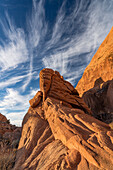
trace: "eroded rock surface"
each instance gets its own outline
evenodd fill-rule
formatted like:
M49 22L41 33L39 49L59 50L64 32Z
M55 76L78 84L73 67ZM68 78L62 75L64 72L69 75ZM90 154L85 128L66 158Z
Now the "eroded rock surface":
M19 142L21 135L21 127L18 127L14 125L10 124L10 122L4 115L0 114L0 170L11 170L14 166L16 155L16 150L18 147Z
M112 80L105 82L100 83L94 87L83 94L83 98L85 102L91 110L93 114L94 117L104 122L109 123L113 122L113 78Z
M3 115L0 113L0 122L7 122L7 118Z
M21 136L21 127L17 127L14 125L10 124L9 120L4 116L5 115L0 114L0 152L4 151L3 150L7 152L7 149L11 149L19 147L18 146L19 140Z
M84 102L82 98L79 97L78 93L70 83L64 80L62 76L56 71L49 69L43 69L40 73L40 91L36 95L30 102L31 105L27 113L24 118L22 128L22 134L19 145L17 155L16 161L14 169L17 170L22 170L26 169L33 170L37 169L38 170L70 170L68 169L76 170L74 169L80 170L85 169L87 170L106 169L113 170L113 132L109 125L98 120L92 116L92 113L88 107Z
M5 116L0 113L0 133L1 139L0 137L1 141L3 139L10 138L8 139L14 138L18 138L21 133L21 128L20 127L16 127L15 125L10 124L10 122Z
M96 80L100 78L105 82L113 79L113 26L110 32L106 38L100 46L96 53L93 57L90 63L86 68L81 79L78 83L76 88L80 95L81 96L82 96L84 92L89 90L90 89L94 87L95 83Z

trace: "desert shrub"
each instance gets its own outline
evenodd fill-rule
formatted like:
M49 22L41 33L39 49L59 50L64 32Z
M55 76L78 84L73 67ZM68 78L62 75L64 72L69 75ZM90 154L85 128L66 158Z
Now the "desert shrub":
M16 150L14 149L11 150L12 149L7 150L6 152L4 151L0 152L0 170L11 170L13 167L15 162L16 154Z

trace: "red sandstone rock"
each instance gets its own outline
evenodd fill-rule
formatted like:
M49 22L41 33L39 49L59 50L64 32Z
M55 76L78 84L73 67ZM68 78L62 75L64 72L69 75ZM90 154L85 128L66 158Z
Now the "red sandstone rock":
M7 132L13 132L16 128L16 126L15 125L11 125L9 122L9 120L7 120L7 118L3 115L0 113L0 134L2 135Z
M15 125L11 125L7 119L4 115L0 114L0 151L4 149L5 150L14 148L18 147L19 140L21 135L21 127L16 127Z
M34 97L34 98L29 101L31 107L35 108L40 102L42 97L42 92L40 91L38 91Z
M76 87L76 88L79 93L81 97L85 91L87 91L92 88L93 88L95 84L96 86L95 82L97 79L101 79L105 82L109 80L113 79L113 26L110 32L99 48L98 50L92 59L90 63L85 70L81 79L78 83ZM99 83L98 81L97 85Z
M3 115L0 113L0 121L3 122L7 122L7 118Z
M42 101L38 92L36 95L30 102L31 105L28 111L24 118L22 128L22 133L18 149L16 161L14 169L17 170L31 169L50 170L58 170L75 169L79 170L86 169L106 169L113 170L113 132L111 128L107 124L100 121L94 118L90 110L84 102L82 98L79 97L77 92L71 84L64 80L62 76L57 72L50 69L43 69L40 73L40 89L43 95L43 100Z

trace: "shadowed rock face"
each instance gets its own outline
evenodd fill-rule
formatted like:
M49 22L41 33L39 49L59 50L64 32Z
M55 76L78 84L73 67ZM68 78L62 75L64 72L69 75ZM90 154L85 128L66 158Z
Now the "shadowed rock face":
M113 26L110 32L106 38L100 46L96 53L93 57L90 63L86 68L81 79L78 83L76 87L76 88L80 95L81 97L83 94L83 93L94 87L95 81L101 77L101 79L105 82L113 79Z
M14 125L10 124L9 120L3 115L0 113L0 153L3 153L3 150L7 152L8 148L10 150L14 148L17 148L18 146L19 141L21 134L21 127L17 127Z
M40 73L40 90L30 102L31 105L27 113L24 118L22 128L22 133L18 149L16 161L14 169L17 170L25 170L23 169L36 170L34 169L41 170L60 170L58 169L65 170L69 169L76 170L89 169L93 170L100 169L106 169L113 170L113 132L110 127L106 124L94 118L90 110L84 102L83 99L78 96L78 93L70 83L64 80L62 76L57 72L50 69L43 69Z
M91 110L93 114L94 117L102 121L107 123L111 123L113 120L113 78L112 80L105 82L101 83L102 81L96 86L84 93L83 96L82 96L85 102ZM95 81L97 82L99 81ZM98 83L94 83L96 84Z
M9 120L3 115L0 113L0 132L1 140L3 138L4 140L6 135L7 137L7 134L13 134L14 132L14 130L15 132L17 128L19 131L21 131L21 129L22 128L19 128L14 125L10 124ZM20 129L20 130L19 130L19 129Z

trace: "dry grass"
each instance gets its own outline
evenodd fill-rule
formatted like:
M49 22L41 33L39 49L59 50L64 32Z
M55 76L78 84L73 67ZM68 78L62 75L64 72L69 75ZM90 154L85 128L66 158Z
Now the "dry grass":
M0 152L0 170L11 170L13 168L15 160L16 154L16 150L14 149L10 150L12 149L9 150L5 152L4 151Z

